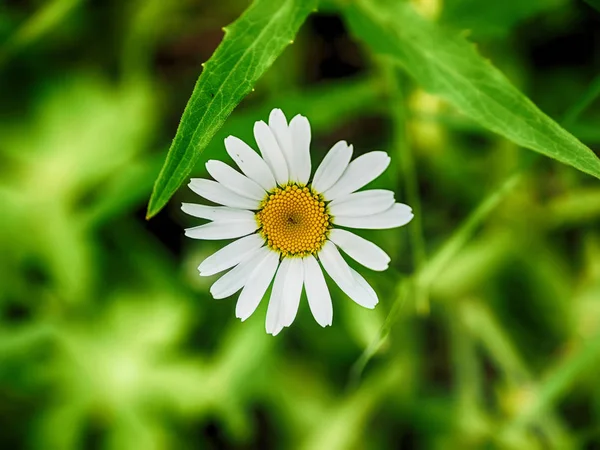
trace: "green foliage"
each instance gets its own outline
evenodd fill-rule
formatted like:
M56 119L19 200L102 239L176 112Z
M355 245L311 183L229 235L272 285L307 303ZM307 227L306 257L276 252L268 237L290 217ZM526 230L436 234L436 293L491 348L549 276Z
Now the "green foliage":
M272 64L286 46L293 42L296 32L307 16L316 6L316 0L285 0L281 2L266 0L256 0L251 6L236 22L225 28L225 36L220 46L206 63L182 117L178 130L156 183L148 207L148 218L153 216L163 207L189 175L202 152L236 106L252 89L258 79Z
M385 149L393 160L379 181L419 215L406 228L360 233L380 245L393 259L385 273L359 269L379 294L380 303L373 311L360 308L334 287L334 325L323 329L313 321L304 297L295 323L275 338L265 334L266 298L254 315L242 323L234 318L235 298L215 301L208 292L215 278L199 278L196 266L224 243L186 240L182 230L198 223L179 212L179 202L200 201L186 189L179 189L160 216L145 222L146 203L193 81L200 55L211 55L222 37L221 25L242 14L248 0L96 2L56 0L49 2L5 2L0 5L1 64L0 81L0 448L147 450L222 448L381 449L396 448L533 450L595 448L600 442L600 392L597 381L600 358L600 186L597 180L571 168L521 150L519 139L545 146L552 136L574 146L572 138L544 116L473 50L471 44L439 26L473 28L472 39L542 107L561 119L561 125L596 151L600 142L600 83L593 53L581 53L573 64L574 45L562 53L556 42L595 35L592 1L410 1L424 10L433 5L440 26L424 20L405 5L325 0L300 30L280 29L296 41L255 83L256 93L245 98L221 126L214 126L191 173L202 177L206 158L224 158L222 139L231 134L253 143L252 125L276 107L311 119L313 160L316 164L338 139L353 143L356 153ZM248 43L241 37L260 23L271 27L294 14L308 15L306 2L256 2L237 24L262 11L249 28L230 31L214 55L226 60L225 43L240 56ZM340 24L346 16L366 45L360 49ZM499 104L488 106L494 95L515 100L510 116ZM550 45L549 64L540 64L540 46ZM285 44L282 39L267 42L263 49Z
M440 96L454 105L462 112L485 127L511 140L521 146L531 149L600 178L600 160L593 152L541 111L509 82L502 73L476 52L473 46L463 38L447 32L422 18L405 2L362 0L350 5L344 13L354 34L366 42L373 51L394 58L421 85L432 93Z
M48 2L38 11L34 14L5 42L0 47L0 67L8 60L11 55L34 43L39 40L46 34L54 30L61 21L79 4L81 0L53 0Z
M441 20L445 23L457 28L465 28L473 32L476 37L504 36L510 33L515 25L539 14L543 11L554 8L564 3L564 0L530 0L526 1L516 0L508 0L500 2L482 2L478 0L445 0Z

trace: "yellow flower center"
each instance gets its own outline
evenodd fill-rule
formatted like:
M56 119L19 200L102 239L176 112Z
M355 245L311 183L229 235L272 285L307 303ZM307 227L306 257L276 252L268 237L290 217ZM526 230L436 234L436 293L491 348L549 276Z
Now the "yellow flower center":
M260 228L260 232L271 248L286 256L304 256L317 253L322 247L325 242L330 225L330 216L322 197L307 187L294 184L290 184L284 187L272 190L263 201L261 208L255 215Z

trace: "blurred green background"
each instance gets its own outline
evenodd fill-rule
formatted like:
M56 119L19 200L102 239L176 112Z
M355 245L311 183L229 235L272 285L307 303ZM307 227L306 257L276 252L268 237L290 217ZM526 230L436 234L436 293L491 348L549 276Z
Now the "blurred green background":
M222 39L222 28L241 14L249 2L234 0L3 0L0 4L0 448L64 449L285 448L318 449L535 449L600 448L600 186L597 179L518 147L478 127L442 101L423 92L390 62L370 54L350 36L333 3L325 1L212 141L203 158L225 158L223 138L231 133L251 143L252 124L280 106L289 117L303 113L312 123L315 161L340 138L354 144L357 154L376 149L387 150L394 159L379 183L396 189L398 199L416 208L416 220L401 229L365 234L392 255L392 267L385 273L363 272L381 296L376 310L363 310L334 289L334 326L322 330L314 321L304 300L294 325L275 339L264 332L266 300L245 324L234 319L234 299L212 300L207 290L214 278L200 280L195 267L221 243L185 240L182 229L196 224L178 210L181 201L199 201L185 187L156 218L144 221L146 203L201 67ZM579 0L423 0L414 3L427 16L468 35L485 55L540 107L590 147L600 149L600 77L600 13ZM201 163L193 176L206 174Z

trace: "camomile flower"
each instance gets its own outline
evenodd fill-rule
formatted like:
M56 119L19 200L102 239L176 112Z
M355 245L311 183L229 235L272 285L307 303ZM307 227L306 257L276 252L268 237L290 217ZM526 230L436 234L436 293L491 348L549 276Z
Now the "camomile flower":
M225 139L226 150L242 173L217 159L206 162L208 173L215 179L191 179L189 186L194 193L220 206L183 203L182 210L189 215L210 221L205 224L184 230L187 237L206 240L236 239L204 260L198 268L201 276L210 276L230 269L211 286L210 291L215 300L228 297L241 290L236 306L236 316L244 321L255 311L273 281L266 318L266 332L274 335L293 323L297 313L303 288L315 320L324 327L332 324L333 314L332 301L322 268L349 298L365 308L374 308L378 301L377 293L360 274L348 265L339 250L369 270L382 271L388 268L390 257L375 244L343 228L384 229L399 227L409 222L413 216L410 206L395 202L393 191L378 189L358 191L380 175L389 166L390 158L383 150L366 153L352 160L353 147L342 140L332 147L312 176L310 151L311 131L307 117L297 115L289 123L281 109L273 109L268 124L260 120L254 124L254 135L260 155L240 139L230 136Z

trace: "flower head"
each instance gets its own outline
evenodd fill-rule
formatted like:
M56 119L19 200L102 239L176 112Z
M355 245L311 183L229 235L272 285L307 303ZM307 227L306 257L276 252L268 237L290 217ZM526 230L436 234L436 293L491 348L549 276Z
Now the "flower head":
M365 267L378 271L386 270L391 258L377 245L342 228L385 229L405 225L414 217L409 206L395 202L393 191L377 189L356 192L379 176L391 162L389 156L381 150L367 153L351 161L353 147L344 141L337 142L327 154L311 178L310 142L311 134L309 121L299 114L288 123L281 109L274 109L269 116L269 123L255 122L254 134L260 155L238 138L231 136L225 139L226 150L242 173L220 161L207 161L206 168L215 181L204 179L192 179L188 187L198 195L221 206L212 206L184 203L181 210L192 216L209 220L206 224L185 230L188 237L209 240L236 239L203 261L199 267L200 276L208 276L230 269L211 286L210 291L215 299L228 297L241 290L236 307L236 316L243 321L255 311L274 278L266 319L266 332L275 335L293 322L297 313L303 286L313 317L322 326L331 325L333 317L332 301L321 266L345 294L361 306L372 309L378 302L377 294L364 278L347 264L337 248Z

